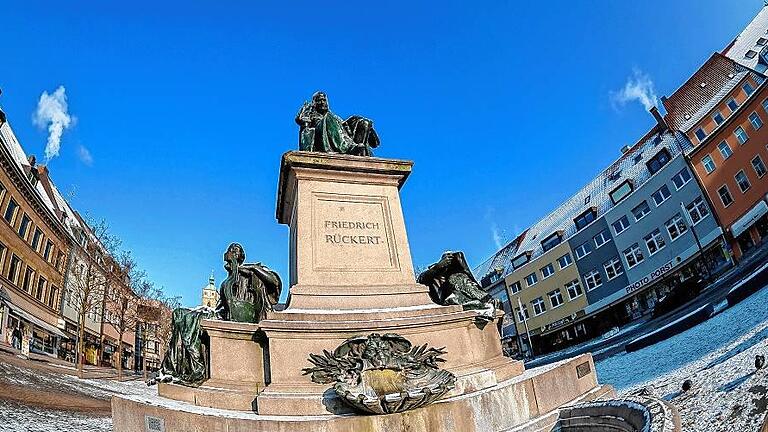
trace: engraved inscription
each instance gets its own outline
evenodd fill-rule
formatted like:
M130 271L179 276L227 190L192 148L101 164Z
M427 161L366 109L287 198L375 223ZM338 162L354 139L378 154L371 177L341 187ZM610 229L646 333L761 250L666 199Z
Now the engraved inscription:
M347 271L384 270L398 270L399 266L394 245L388 202L385 197L358 196L327 193L317 193L313 202L313 257L314 267L319 270Z
M581 378L590 374L591 372L590 362L585 362L576 366L577 377L580 379Z

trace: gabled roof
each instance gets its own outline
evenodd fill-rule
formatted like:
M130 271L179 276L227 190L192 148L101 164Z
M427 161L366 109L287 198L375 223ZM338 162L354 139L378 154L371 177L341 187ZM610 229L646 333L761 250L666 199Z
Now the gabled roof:
M637 191L651 176L646 164L655 155L665 147L673 159L692 147L684 135L678 131L663 130L656 125L639 141L632 146L613 163L599 174L591 181L553 211L526 230L523 236L519 236L519 241L510 243L476 268L476 275L482 277L499 267L503 267L503 277L515 270L511 264L511 259L529 251L531 261L544 253L540 242L554 232L562 231L564 242L578 232L573 219L590 208L596 209L596 218L600 218L614 206L609 193L629 179Z
M729 58L719 53L714 53L685 83L667 98L662 98L662 102L667 112L665 119L671 128L687 132L710 111L748 75L752 74L754 79L758 81L762 79L759 75Z
M753 19L745 28L722 52L725 55L731 59L749 68L763 72L761 65L761 57L760 53L768 46L768 7L764 6Z

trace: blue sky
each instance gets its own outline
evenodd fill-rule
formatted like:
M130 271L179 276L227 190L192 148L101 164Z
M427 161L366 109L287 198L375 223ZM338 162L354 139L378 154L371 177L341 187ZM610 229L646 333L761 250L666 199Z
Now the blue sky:
M618 156L622 145L634 143L652 124L652 118L637 101L619 105L612 96L639 70L651 79L659 96L671 93L715 51L722 49L756 15L763 1L684 0L680 1L499 2L493 5L472 5L462 2L400 2L352 7L341 2L290 2L290 7L249 1L213 2L56 2L29 0L3 2L0 102L26 151L42 156L48 133L33 125L32 116L42 92L64 85L75 124L63 133L60 156L49 161L53 179L64 193L74 192L73 205L81 211L107 220L155 281L193 306L213 269L218 283L224 276L221 255L230 241L243 242L249 261L263 261L287 279L287 229L275 221L277 176L282 153L297 147L297 128L292 119L303 101L320 88L328 93L332 110L343 117L357 113L373 119L382 142L376 156L415 160L414 171L401 193L414 263L422 267L436 260L445 249L462 249L474 266L495 251L497 240L510 238L554 208ZM93 156L90 165L80 156L84 148Z

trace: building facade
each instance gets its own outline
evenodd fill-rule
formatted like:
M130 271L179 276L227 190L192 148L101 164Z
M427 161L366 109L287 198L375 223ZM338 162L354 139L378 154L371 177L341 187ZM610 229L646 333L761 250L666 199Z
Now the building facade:
M215 308L218 302L219 294L217 289L215 285L215 281L213 272L211 272L208 283L202 290L202 305L211 308Z
M59 217L50 210L34 158L27 158L4 116L0 110L0 206L2 221L0 225L0 340L12 345L26 353L34 352L58 355L59 340L65 336L60 328L59 311L65 274L65 259L68 253L68 234Z
M533 349L537 354L556 350L599 335L651 312L660 298L681 280L722 271L728 263L722 248L721 231L684 158L685 149L691 146L683 134L669 129L658 114L658 124L634 146L625 149L619 159L552 213L527 230L512 252L503 252L509 265L481 268L483 282L490 281L485 275L500 272L508 292L523 350Z
M737 63L731 59L716 53L679 89L664 101L669 122L687 135L692 144L687 154L695 174L702 185L717 217L725 232L731 251L737 259L753 250L768 234L768 204L765 197L768 192L768 147L768 127L763 126L768 119L768 87L764 76Z

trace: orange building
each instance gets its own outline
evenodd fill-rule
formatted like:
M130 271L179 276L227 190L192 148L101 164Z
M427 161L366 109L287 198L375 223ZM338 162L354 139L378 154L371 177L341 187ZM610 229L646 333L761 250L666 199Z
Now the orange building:
M768 105L768 91L765 76L716 52L689 80L669 97L661 99L667 111L666 119L670 126L685 133L692 145L687 154L689 162L707 195L712 208L725 232L736 259L750 251L768 235L768 204L765 197L768 192L768 179L766 167L768 163Z

